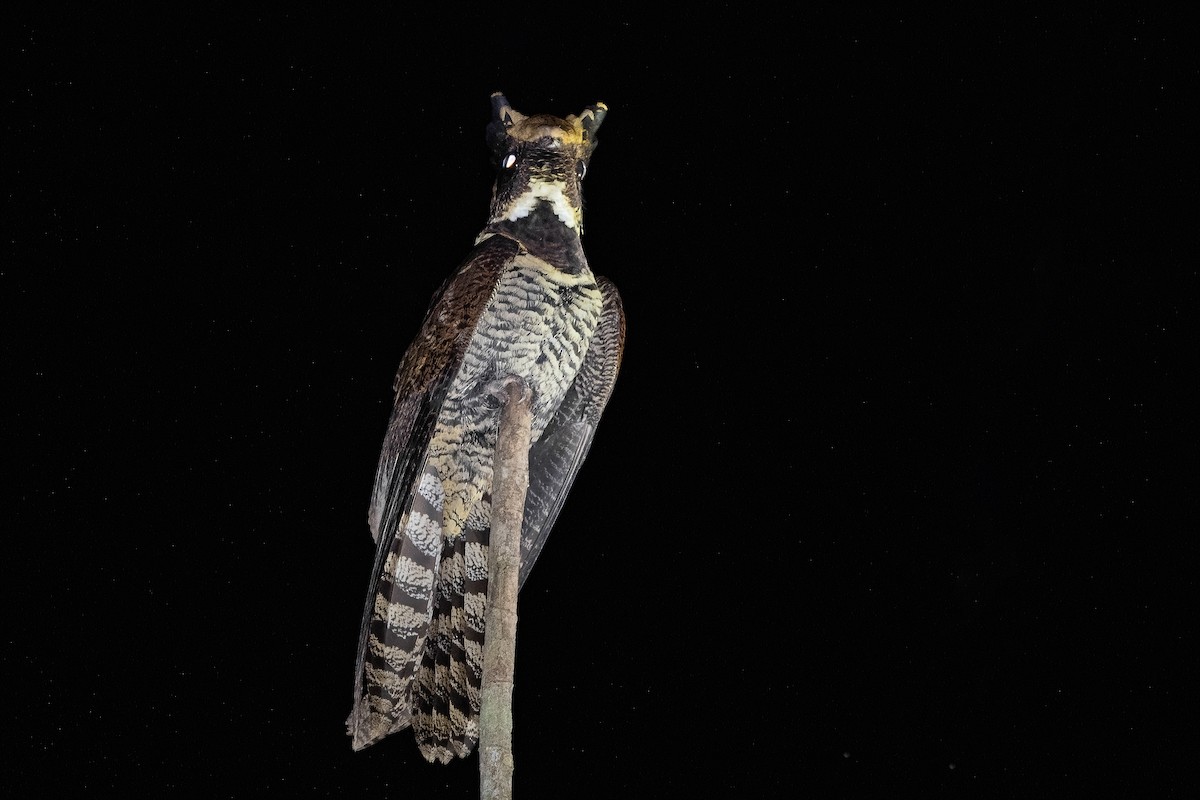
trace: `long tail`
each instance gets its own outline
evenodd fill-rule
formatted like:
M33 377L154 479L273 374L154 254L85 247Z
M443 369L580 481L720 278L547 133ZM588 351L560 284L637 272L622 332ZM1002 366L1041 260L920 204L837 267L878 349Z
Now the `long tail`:
M355 691L355 704L347 723L354 750L361 750L388 735L409 726L412 720L412 685L416 668L426 644L435 597L435 580L442 554L442 512L444 501L442 486L433 467L426 463L412 494L410 511L404 516L385 556L377 556L372 588L373 609L362 630Z
M475 749L479 735L480 693L487 585L490 498L485 495L469 516L462 536L457 537L442 558L437 585L437 598L425 648L413 687L413 726L419 749L428 761L447 763L455 757L466 757Z

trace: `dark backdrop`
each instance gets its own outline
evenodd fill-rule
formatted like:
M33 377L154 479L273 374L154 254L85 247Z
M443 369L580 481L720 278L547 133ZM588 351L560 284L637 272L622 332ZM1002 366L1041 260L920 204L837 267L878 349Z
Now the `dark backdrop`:
M358 623L373 554L365 514L395 368L434 291L469 248L486 215L492 176L482 135L494 89L524 112L576 113L597 100L611 106L588 179L585 245L594 269L619 285L629 318L625 364L588 461L522 597L515 698L516 787L521 797L852 797L902 790L924 796L1076 796L1084 783L1180 797L1194 752L1194 617L1196 422L1185 380L1194 367L1195 232L1192 134L1183 135L1197 64L1175 21L1123 13L874 13L693 9L669 23L597 7L585 24L526 7L426 16L400 11L47 15L13 22L4 110L3 333L5 504L5 783L19 796L116 793L125 797L477 796L477 761L427 766L406 731L355 755L346 736Z

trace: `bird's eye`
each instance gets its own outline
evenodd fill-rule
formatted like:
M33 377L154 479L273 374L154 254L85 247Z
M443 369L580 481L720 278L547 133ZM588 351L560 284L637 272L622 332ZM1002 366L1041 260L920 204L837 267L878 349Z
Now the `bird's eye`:
M581 161L577 164L576 169L577 176L580 181L585 177L587 171L587 167L586 163Z
M505 169L511 169L516 163L517 159L515 155L510 153L502 159L501 166Z

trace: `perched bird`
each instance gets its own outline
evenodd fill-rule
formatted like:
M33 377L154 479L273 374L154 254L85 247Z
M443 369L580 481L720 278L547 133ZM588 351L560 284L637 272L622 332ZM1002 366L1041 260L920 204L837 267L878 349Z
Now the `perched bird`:
M521 584L529 574L587 452L616 378L623 350L625 323L620 297L611 282L592 273L582 247L582 183L596 144L595 134L608 110L603 103L587 106L579 116L521 115L495 92L486 137L497 168L488 221L469 254L436 295L417 335L404 355L394 382L395 400L379 460L368 518L377 549L360 632L353 709L346 723L356 751L411 725L421 752L430 762L469 756L478 740L493 461L500 411L488 385L511 374L522 377L532 392L532 423L528 489L521 538Z

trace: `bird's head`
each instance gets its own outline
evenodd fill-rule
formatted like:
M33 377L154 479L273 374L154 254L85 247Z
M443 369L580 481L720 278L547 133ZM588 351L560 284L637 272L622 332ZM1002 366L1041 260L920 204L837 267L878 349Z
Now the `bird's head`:
M497 171L491 207L491 223L515 223L537 212L550 212L566 227L580 232L582 222L582 204L581 183L587 171L590 158L596 146L595 135L608 109L602 102L587 106L580 114L561 118L546 114L526 116L513 109L503 94L497 91L491 96L492 118L487 128L487 139Z

